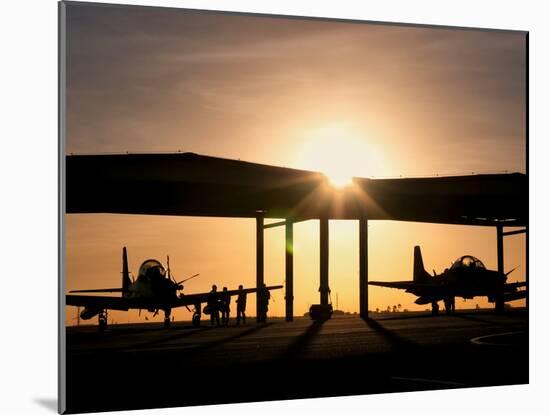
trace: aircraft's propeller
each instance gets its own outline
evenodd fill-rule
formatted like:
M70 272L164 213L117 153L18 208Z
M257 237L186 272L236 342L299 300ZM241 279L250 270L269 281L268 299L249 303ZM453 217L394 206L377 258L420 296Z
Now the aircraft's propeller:
M168 279L172 282L173 282L176 287L177 290L179 290L184 287L179 288L179 284L176 280L172 275L171 273L170 264L169 255L167 255L167 273Z
M175 283L178 284L178 285L183 283L200 275L200 273L198 273L194 275L178 282Z
M171 273L170 266L169 257L167 254L167 274L169 279L175 284L176 288L178 291L183 290L183 283L200 275L200 273L198 273L182 280L178 282L172 275Z
M516 267L506 273L505 274L506 277L518 268L519 266Z

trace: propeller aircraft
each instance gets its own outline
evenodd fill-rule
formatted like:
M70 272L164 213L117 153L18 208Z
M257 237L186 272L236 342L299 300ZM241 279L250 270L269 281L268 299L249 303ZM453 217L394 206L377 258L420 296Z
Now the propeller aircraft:
M145 260L141 265L136 280L131 280L128 266L127 249L123 246L122 259L122 287L112 288L74 290L66 295L66 305L79 307L83 307L79 317L85 321L97 316L100 330L104 330L107 325L107 310L116 310L127 311L131 309L146 310L155 316L162 310L164 314L164 327L169 328L172 308L185 307L190 311L189 306L193 306L192 325L200 326L201 314L201 304L206 302L210 293L183 294L183 283L200 275L196 274L177 282L170 272L169 256L167 259L166 268L156 259ZM259 288L246 288L242 290L233 290L217 293L221 300L222 295L231 296L241 293L256 293L261 289L273 290L282 288L282 285ZM88 295L76 295L72 293L116 293L121 293L121 297Z
M400 289L417 296L415 303L420 305L432 303L432 314L438 314L439 310L438 301L443 300L447 315L455 311L455 297L461 297L465 299L471 299L477 296L487 296L489 302L495 303L495 310L500 313L504 308L504 302L525 298L527 294L526 290L518 290L518 288L526 287L526 282L506 283L507 277L515 268L505 274L495 270L488 270L480 260L470 255L464 255L453 262L451 266L438 275L434 270L432 276L425 270L420 247L414 246L414 261L413 280L388 282L382 281L369 281L369 285Z

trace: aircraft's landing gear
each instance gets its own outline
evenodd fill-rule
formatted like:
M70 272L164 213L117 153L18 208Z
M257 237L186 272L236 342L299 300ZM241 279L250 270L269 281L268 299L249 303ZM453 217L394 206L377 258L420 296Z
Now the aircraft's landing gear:
M439 313L439 306L437 302L432 302L432 315L438 315Z
M495 313L497 314L501 314L504 312L505 304L502 290L495 290L497 291L493 293L493 295L488 296L488 301L495 304Z
M200 326L201 314L201 305L199 304L197 304L193 307L195 308L193 313L192 320L192 324L194 327L198 327Z
M444 299L445 311L447 315L450 315L452 312L454 315L455 309L455 300L454 296L452 296Z
M164 328L170 328L171 324L170 317L171 313L171 309L167 309L163 311L165 312L164 322Z
M102 333L106 330L108 322L108 314L107 310L103 310L98 313L98 325L100 333Z

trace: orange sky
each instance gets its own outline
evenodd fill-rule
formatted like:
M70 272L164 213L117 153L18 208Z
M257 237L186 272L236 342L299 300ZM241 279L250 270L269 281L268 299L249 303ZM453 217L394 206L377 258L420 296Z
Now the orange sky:
M324 171L336 183L344 182L351 176L401 176L526 170L525 101L525 34L520 32L436 29L203 13L170 10L68 5L67 153L186 151L269 164ZM212 283L232 288L241 283L251 287L255 280L255 223L250 219L190 218L118 215L67 215L67 289L108 287L120 285L120 260L122 245L128 246L130 267L135 272L142 261L153 256L163 261L168 253L177 279L200 272L201 276L186 285L187 292L206 291ZM369 228L370 280L404 280L412 278L412 254L414 245L421 245L427 269L440 272L463 253L478 256L489 268L496 269L496 231L488 228L372 221ZM330 283L333 294L338 293L340 309L358 312L358 224L352 221L332 221L330 227ZM311 303L318 303L318 222L312 221L295 225L295 314L303 314ZM266 282L276 284L284 282L284 234L283 228L266 230ZM524 280L526 270L525 235L505 239L505 270L520 266L509 279ZM425 309L413 304L415 297L396 290L370 287L370 309L399 303L410 310ZM284 315L283 291L274 294L273 314ZM115 321L138 321L137 312L110 314ZM486 306L485 299L457 303L457 307ZM176 311L175 318L188 318L187 311ZM76 314L74 309L68 308L68 323ZM252 297L248 311L256 309Z

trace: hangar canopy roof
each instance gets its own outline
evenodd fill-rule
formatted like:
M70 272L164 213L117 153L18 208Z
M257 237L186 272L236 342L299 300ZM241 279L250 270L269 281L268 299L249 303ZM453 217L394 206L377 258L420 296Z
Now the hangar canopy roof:
M331 219L357 219L365 216L370 220L398 220L452 224L495 225L499 220L510 226L526 226L528 214L528 176L519 173L420 178L376 179L354 178L354 185L343 189L333 188L321 173L200 155L192 153L162 154L72 155L66 156L66 213L112 213L193 216L234 217L255 217L260 211L267 218L292 218L299 220L327 217Z

